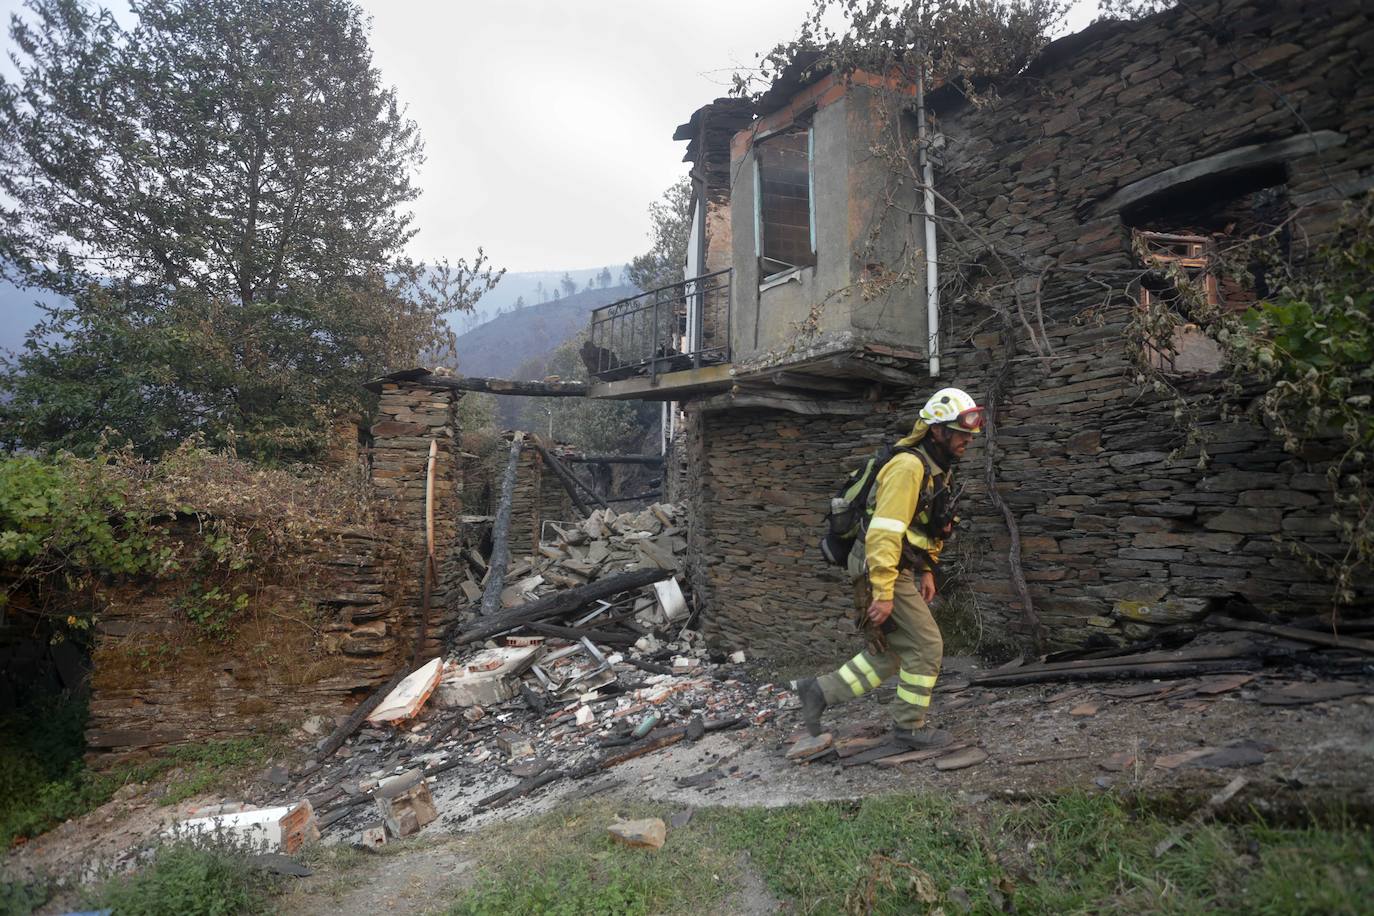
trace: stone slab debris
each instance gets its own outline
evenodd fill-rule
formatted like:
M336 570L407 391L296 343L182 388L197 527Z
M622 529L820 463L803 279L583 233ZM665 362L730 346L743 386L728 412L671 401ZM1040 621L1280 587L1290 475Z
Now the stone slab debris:
M1188 761L1182 766L1212 769L1245 767L1261 764L1266 760L1266 754L1256 747L1245 745L1225 747L1212 753Z
M319 841L320 834L312 806L307 799L291 805L213 815L179 822L168 828L167 833L172 836L203 835L228 835L264 852L280 852L293 855L307 844Z
M1121 772L1134 766L1137 760L1137 755L1133 752L1119 752L1112 755L1105 760L1099 762L1098 766L1109 772Z
M971 746L967 744L956 744L934 749L914 750L882 758L875 761L876 766L887 767L896 767L908 764L919 763L948 755L954 752Z
M374 725L395 724L414 717L434 691L442 675L444 662L441 658L435 658L403 679L367 718L367 722Z
M385 827L383 823L378 823L363 828L360 833L360 841L361 845L371 848L378 848L385 845L387 841L387 836Z
M552 762L544 758L535 758L519 762L511 766L509 772L514 776L521 779L529 778L541 774L551 766Z
M910 749L905 745L889 741L880 745L840 760L842 767L848 767L869 764L902 753Z
M313 870L308 866L288 856L278 853L261 853L247 857L247 863L254 868L272 874L289 877L308 877L313 875Z
M615 841L628 846L640 848L661 849L666 839L666 826L663 820L655 818L637 820L619 821L609 826L608 831Z
M397 838L408 836L417 832L427 824L437 819L438 815L421 770L413 769L385 780L377 788L373 796L378 810L388 831Z
M1252 673L1239 673L1237 674L1221 675L1203 678L1196 689L1197 693L1209 696L1220 694L1240 687L1254 680L1256 675Z
M1257 698L1262 705L1277 706L1303 705L1344 698L1356 694L1369 692L1369 688L1351 683L1334 681L1312 683L1302 682L1287 685L1278 689L1262 691Z
M689 824L694 814L694 809L689 807L681 811L672 814L669 821L670 826L675 829L681 829Z
M987 752L981 748L975 747L970 747L940 758L935 763L935 768L940 771L952 771L967 768L981 763L987 760L989 756Z
M886 743L886 736L877 736L875 737L867 737L849 738L836 742L835 746L837 754L840 758L847 758L871 749Z
M1075 706L1069 711L1070 716L1082 718L1093 717L1097 714L1100 709L1100 704L1096 702L1087 702Z
M729 657L730 662L734 664L743 664L746 660L746 653L742 650L738 650L731 653Z
M1202 747L1187 750L1173 754L1161 756L1155 760L1154 766L1161 769L1172 770L1192 761L1213 754L1219 749L1210 747Z
M786 755L789 759L800 760L810 759L830 749L833 743L833 735L827 732L816 736L806 736L799 740L788 750Z

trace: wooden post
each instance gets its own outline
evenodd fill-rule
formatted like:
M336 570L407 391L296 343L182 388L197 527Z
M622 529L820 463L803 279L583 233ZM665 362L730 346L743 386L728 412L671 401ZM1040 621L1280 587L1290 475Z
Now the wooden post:
M500 597L504 587L505 575L509 560L509 528L511 521L512 501L519 460L525 433L517 431L514 435L507 464L502 481L501 493L493 525L493 547L480 612L482 616L494 615L501 606Z
M436 572L434 540L435 540L434 495L437 453L438 445L437 440L431 439L427 465L425 499L425 526L426 546L424 562L421 614L411 660L412 666L418 664L427 636L428 624L431 608L432 591Z

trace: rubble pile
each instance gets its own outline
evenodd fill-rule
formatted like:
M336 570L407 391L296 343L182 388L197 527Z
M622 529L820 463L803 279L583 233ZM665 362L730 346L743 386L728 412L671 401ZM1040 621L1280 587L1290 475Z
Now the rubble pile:
M637 569L657 569L679 573L687 547L684 528L685 510L682 506L656 503L639 512L618 514L611 508L597 509L579 525L566 525L548 521L545 528L556 536L537 545L539 557L520 559L507 570L500 604L509 609L554 591L584 585L610 574ZM465 552L466 575L459 585L470 604L480 603L489 568L487 560L473 548ZM652 598L643 598L637 603L636 612L652 607Z
M421 829L427 817L396 817L388 785L420 792L427 783L442 785L446 796L462 787L466 803L438 813L453 824L478 812L501 807L557 781L600 774L624 762L715 732L765 724L788 702L786 687L751 684L744 668L745 654L710 654L701 634L689 627L689 608L676 575L687 544L676 522L683 509L658 503L636 514L599 509L578 526L556 527L556 539L540 545L540 559L514 564L503 597L504 610L493 618L474 617L452 640L455 649L447 659L433 661L406 677L337 752L303 769L289 792L307 798L317 811L321 830L355 829L368 846ZM615 583L638 570L646 583L590 602L571 601L554 615L534 620L519 619L525 609L573 595L589 583ZM475 606L480 600L485 561L472 551L472 577L463 589ZM433 803L425 792L415 805L426 816Z

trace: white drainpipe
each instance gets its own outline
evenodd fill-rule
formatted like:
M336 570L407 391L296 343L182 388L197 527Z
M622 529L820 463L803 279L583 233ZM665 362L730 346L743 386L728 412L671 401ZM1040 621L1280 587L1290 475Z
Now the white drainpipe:
M918 161L923 185L925 242L929 375L937 378L940 373L938 275L936 226L935 221L935 198L933 184L933 168L928 150L928 136L924 92L924 69L917 82Z

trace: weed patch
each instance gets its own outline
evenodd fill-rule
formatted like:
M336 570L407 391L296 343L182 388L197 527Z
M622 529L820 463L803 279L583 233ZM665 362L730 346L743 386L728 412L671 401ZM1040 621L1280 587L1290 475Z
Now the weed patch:
M279 884L249 863L247 852L233 847L182 840L159 848L149 864L129 876L112 878L91 894L89 903L92 907L111 909L122 916L223 916L272 912L271 899Z

